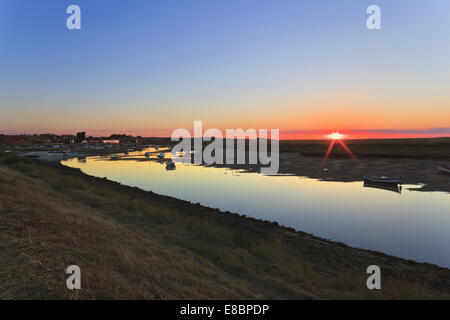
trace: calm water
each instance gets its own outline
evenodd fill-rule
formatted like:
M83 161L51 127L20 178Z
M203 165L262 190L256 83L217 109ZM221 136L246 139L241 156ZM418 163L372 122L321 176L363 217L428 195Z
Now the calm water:
M101 177L165 195L200 203L204 205L242 214L265 220L276 221L281 224L325 238L342 242L355 247L375 250L400 257L450 267L450 196L446 193L428 193L406 190L418 186L404 186L401 194L390 191L363 187L363 182L325 182L293 176L263 176L257 173L244 173L225 169L182 164L177 164L176 170L166 171L165 165L156 161L154 154L151 161L145 161L144 152L133 152L122 160L111 161L109 157L91 157L82 162L75 158L61 162L65 165L77 168L90 175Z

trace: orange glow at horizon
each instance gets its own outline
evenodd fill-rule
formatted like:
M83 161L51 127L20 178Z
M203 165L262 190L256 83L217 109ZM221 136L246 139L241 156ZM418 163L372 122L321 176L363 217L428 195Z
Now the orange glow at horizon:
M337 131L332 133L326 136L329 137L327 138L334 140L340 140L344 138L345 137L344 135L339 133L339 131Z

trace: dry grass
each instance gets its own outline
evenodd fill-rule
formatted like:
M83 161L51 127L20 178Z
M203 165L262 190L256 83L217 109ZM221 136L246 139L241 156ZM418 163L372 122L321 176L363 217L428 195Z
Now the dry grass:
M74 169L0 154L0 280L0 299L250 299L254 298L275 299L309 299L332 298L349 299L414 298L449 298L450 286L450 270L425 264L418 264L372 252L354 249L266 223L230 214L224 214L216 210L120 185L110 181L86 176ZM379 264L383 271L383 290L375 292L367 290L365 269L370 264ZM66 288L64 269L71 264L80 265L82 273L82 290L72 292Z

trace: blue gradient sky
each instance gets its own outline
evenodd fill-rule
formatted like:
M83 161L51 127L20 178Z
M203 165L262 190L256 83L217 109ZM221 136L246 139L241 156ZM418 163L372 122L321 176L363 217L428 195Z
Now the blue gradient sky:
M204 120L204 127L231 128L279 128L283 130L371 130L379 133L394 130L416 134L418 129L450 128L450 0L408 1L323 0L319 1L282 0L278 1L250 0L241 1L181 0L109 0L82 1L70 0L0 0L0 130L4 132L72 132L85 129L92 134L105 134L119 131L147 135L168 135L175 127L191 128L194 120ZM82 31L66 30L66 7L77 3L82 9ZM366 7L375 3L382 8L382 30L370 31L366 28Z

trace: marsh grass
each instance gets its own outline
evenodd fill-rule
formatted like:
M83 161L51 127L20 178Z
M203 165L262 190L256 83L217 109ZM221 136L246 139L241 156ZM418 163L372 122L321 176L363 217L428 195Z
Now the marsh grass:
M365 156L370 157L413 158L430 158L443 159L450 158L450 138L428 138L426 139L379 139L345 140L345 143L354 155L361 157ZM280 152L298 152L307 155L319 155L323 156L326 153L331 140L285 140L280 142ZM344 148L337 143L333 148L330 154L331 157L347 157L348 155Z

